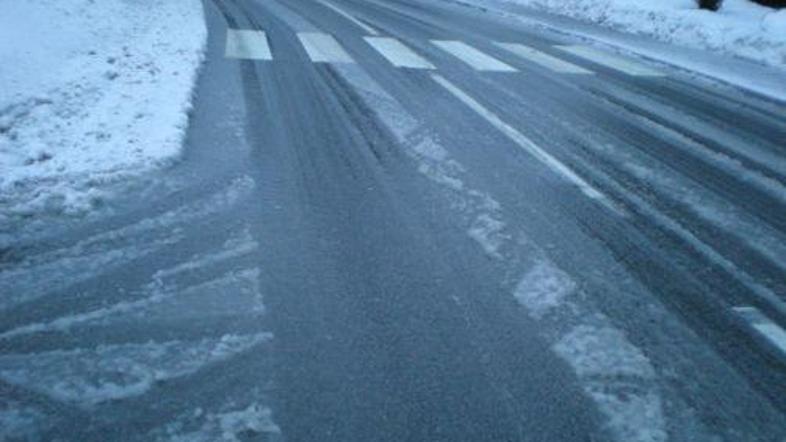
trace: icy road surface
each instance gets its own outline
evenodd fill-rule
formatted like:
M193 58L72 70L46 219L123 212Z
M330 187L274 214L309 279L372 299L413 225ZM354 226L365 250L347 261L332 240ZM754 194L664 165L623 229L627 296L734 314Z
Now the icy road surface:
M784 105L624 53L469 8L431 0L205 1L210 41L181 162L123 193L102 217L58 222L36 233L22 231L0 254L0 430L7 440L524 441L782 441L786 436L786 173Z

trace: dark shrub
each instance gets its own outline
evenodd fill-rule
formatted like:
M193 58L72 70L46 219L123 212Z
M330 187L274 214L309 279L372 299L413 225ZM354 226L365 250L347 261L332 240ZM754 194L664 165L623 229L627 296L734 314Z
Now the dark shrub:
M699 7L702 9L706 9L714 11L716 11L720 8L722 1L723 0L698 0Z
M786 7L786 0L752 0L762 5L777 8L782 8Z

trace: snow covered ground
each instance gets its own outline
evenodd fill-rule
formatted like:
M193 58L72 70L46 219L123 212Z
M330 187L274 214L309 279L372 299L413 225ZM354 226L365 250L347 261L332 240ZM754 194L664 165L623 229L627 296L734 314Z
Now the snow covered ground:
M748 0L725 0L720 12L711 12L697 9L695 0L662 0L652 1L630 0L470 0L471 3L494 4L508 3L531 7L589 22L595 23L621 31L652 36L660 40L682 46L715 51L786 69L786 9L779 11L758 5Z
M99 205L106 196L106 185L169 164L178 157L187 125L193 88L204 54L207 35L201 2L197 0L160 0L138 1L110 0L0 0L0 173L0 230L30 217L45 214L80 215Z

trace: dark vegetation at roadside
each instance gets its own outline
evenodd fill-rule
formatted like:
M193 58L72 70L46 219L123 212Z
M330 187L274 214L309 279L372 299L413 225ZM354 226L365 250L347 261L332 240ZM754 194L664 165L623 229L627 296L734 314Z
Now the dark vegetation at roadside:
M702 9L706 9L716 11L719 9L723 2L723 0L697 0L698 5ZM786 0L750 0L756 3L769 7L780 8L786 7Z

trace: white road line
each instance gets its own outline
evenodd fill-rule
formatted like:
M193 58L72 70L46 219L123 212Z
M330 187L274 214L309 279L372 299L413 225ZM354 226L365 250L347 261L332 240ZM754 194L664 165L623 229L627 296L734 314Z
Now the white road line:
M380 35L375 29L368 25L364 23L350 14L334 5L326 1L322 0L316 0L321 4L329 8L335 12L353 23L362 29L367 33L371 35Z
M625 73L634 76L645 76L656 77L665 76L662 72L652 69L641 64L625 58L587 46L562 46L558 45L556 48L596 63Z
M320 33L314 33L307 32L296 34L307 53L309 57L313 62L322 63L355 63L349 55L331 35Z
M244 30L228 29L227 34L225 52L225 57L229 58L263 60L272 60L272 54L270 50L265 32L253 30Z
M526 151L555 172L567 179L575 185L587 196L599 202L616 213L621 215L625 214L611 202L606 195L596 189L579 176L570 168L539 147L527 137L505 122L474 99L440 75L432 74L433 79L452 94Z
M482 52L471 46L459 41L431 40L432 43L445 51L458 58L475 69L481 71L517 72L516 69Z
M393 38L383 37L363 37L367 42L393 65L397 67L401 67L417 69L436 69L431 63L416 53L408 47L399 41Z
M732 308L736 313L750 324L760 335L766 339L776 348L786 356L786 330L775 323L760 311L754 307L746 306Z
M547 54L525 45L516 43L495 42L496 45L513 53L518 56L540 65L558 73L575 74L581 74L588 75L594 73L589 70Z

